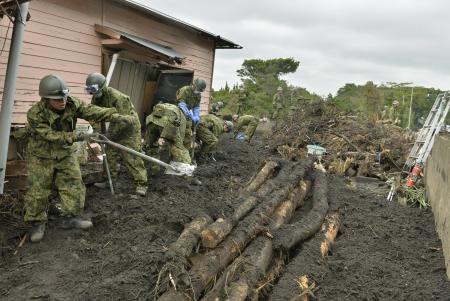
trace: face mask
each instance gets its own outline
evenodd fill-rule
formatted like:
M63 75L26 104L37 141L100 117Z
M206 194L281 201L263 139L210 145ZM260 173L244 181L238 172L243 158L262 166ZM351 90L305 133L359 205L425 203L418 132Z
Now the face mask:
M101 90L99 91L95 94L94 95L95 98L100 98L102 95L102 91Z

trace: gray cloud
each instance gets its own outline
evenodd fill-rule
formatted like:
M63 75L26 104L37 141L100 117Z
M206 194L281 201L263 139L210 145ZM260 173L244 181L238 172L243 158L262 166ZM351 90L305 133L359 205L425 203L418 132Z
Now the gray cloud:
M408 82L444 89L448 89L450 82L449 40L445 36L450 30L450 23L447 18L450 7L450 2L442 0L398 0L394 1L382 0L315 0L293 0L213 1L137 0L155 9L230 39L245 47L241 50L217 50L213 87L218 88L227 83L232 84L239 81L235 73L245 58L259 58L292 57L300 61L300 67L297 72L286 77L291 84L302 86L319 94L335 93L338 88L349 82L362 83L371 80L377 83L389 81Z

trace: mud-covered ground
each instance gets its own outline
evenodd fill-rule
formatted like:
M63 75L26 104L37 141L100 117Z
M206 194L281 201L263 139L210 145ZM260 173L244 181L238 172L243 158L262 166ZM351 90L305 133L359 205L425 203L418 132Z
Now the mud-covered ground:
M446 279L444 261L440 243L434 228L432 211L404 206L396 202L386 202L386 196L389 189L384 183L374 179L354 178L350 180L330 175L328 179L328 199L331 211L339 209L342 219L342 226L331 253L325 260L321 259L319 248L324 235L319 234L307 241L293 254L283 275L274 287L268 299L273 301L290 300L302 293L297 281L300 276L306 275L313 287L312 294L320 300L450 300L450 282Z
M228 135L220 140L220 153L216 156L217 162L205 162L198 168L197 177L203 185L194 185L185 179L166 175L153 176L147 198L133 196L133 188L127 176L122 177L115 196L111 196L108 190L100 190L94 187L88 187L86 214L94 221L94 228L86 232L75 230L66 231L58 228L59 219L55 216L51 220L44 240L37 244L26 243L14 256L11 252L1 259L0 274L0 300L153 300L152 292L160 269L164 263L164 254L169 244L177 239L185 224L198 214L206 212L214 218L229 213L236 204L237 192L270 154L260 135L256 135L254 141L249 145L232 141ZM450 284L445 279L444 261L430 211L406 207L384 201L387 188L377 186L380 182L368 184L352 184L342 178L329 176L329 198L331 209L340 208L343 219L343 226L330 255L324 263L307 255L308 241L293 255L285 273L267 296L268 300L288 300L300 292L294 279L306 273L316 284L314 295L320 300L450 300ZM11 242L17 245L19 240L13 238ZM281 299L274 299L279 290Z

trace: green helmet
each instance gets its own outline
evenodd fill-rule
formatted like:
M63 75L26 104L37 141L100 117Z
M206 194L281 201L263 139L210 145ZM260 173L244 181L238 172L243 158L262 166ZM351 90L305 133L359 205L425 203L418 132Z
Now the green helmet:
M52 74L46 76L41 79L39 86L39 94L42 98L53 99L60 99L69 96L69 90L65 82L58 76Z
M194 81L194 84L196 91L203 92L206 88L206 81L200 78L196 78Z
M234 126L233 122L232 121L224 120L224 123L227 128L228 128L228 132L231 132L233 130Z
M86 80L86 91L90 94L96 94L105 87L106 83L106 79L104 75L100 73L92 73L90 74L89 74Z

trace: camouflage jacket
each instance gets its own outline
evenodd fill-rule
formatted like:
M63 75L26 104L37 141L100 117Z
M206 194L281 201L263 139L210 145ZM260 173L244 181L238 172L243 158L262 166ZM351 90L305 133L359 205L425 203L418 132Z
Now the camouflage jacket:
M243 127L248 126L251 122L255 122L257 123L259 122L258 118L251 115L241 115L243 116L239 116L234 131L236 133L240 131Z
M179 89L176 93L177 104L178 103L184 101L187 105L187 106L190 110L195 107L200 105L201 99L201 93L196 93L194 90L193 86L189 85L190 86L185 86Z
M221 135L224 131L224 121L220 118L214 115L205 115L207 116L202 116L202 118L200 122L200 125L202 125L206 127L217 137Z
M108 135L116 139L121 137L132 136L140 135L140 130L141 126L138 115L131 100L129 96L111 87L105 87L102 91L102 96L98 98L93 97L91 103L97 106L108 108L115 108L119 114L133 117L133 122L130 124L126 124L119 122L111 122L108 129Z
M283 96L281 92L278 92L274 94L272 103L275 108L278 109L282 109L284 107L283 104Z
M170 140L175 140L178 131L180 131L183 137L186 126L186 118L182 111L176 105L167 103L161 103L154 106L152 114L146 117L146 122L147 128L150 123L155 124L163 128L161 133L161 137Z
M74 151L74 143L76 139L74 131L76 127L77 118L81 118L91 122L96 122L108 119L112 114L117 113L117 109L107 109L92 105L86 105L80 100L74 97L69 96L65 110L60 113L55 111L50 108L47 100L42 99L31 107L27 114L28 128L30 135L28 142L28 153L41 158L57 160L72 155Z

